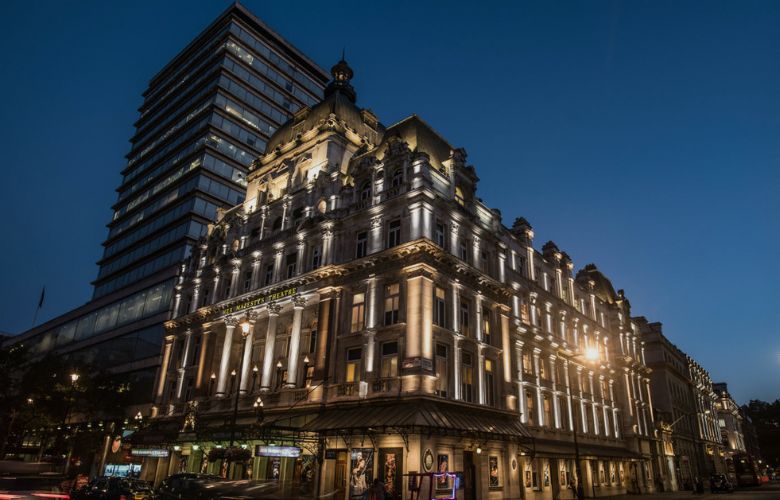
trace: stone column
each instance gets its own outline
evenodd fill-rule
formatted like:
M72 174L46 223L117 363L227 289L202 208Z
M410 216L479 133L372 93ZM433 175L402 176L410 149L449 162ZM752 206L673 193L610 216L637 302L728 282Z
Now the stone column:
M179 310L179 308L181 304L181 298L180 285L176 285L176 290L173 308L173 317L175 318L179 316L180 315Z
M479 291L474 295L475 315L474 313L475 321L475 328L474 328L476 340L479 342L483 342L482 300L482 296Z
M302 315L306 302L305 298L298 296L293 298L293 318L289 350L289 354L287 366L288 368L287 382L286 387L296 387L297 383L298 366L300 346L301 333Z
M521 420L523 423L527 423L527 411L525 393L525 388L523 382L524 372L523 368L522 353L524 343L519 340L515 340L515 353L517 370L516 374L517 380L518 406L521 416Z
M300 239L297 245L296 268L296 276L302 274L306 272L305 259L305 252L306 244L304 239Z
M268 326L266 337L261 380L261 391L268 392L271 388L271 381L274 365L274 356L276 332L278 317L282 307L278 304L272 303L268 305L268 311L269 315Z
M284 247L280 247L274 249L274 263L273 282L276 283L280 281L282 274Z
M208 330L204 330L201 335L201 347L196 378L196 389L200 389L202 385L203 381L205 366L207 358L208 345L209 337L211 332Z
M240 294L238 290L238 285L240 274L240 261L233 261L233 268L231 273L229 294L228 297L236 296ZM216 298L214 302L217 302Z
M536 305L537 299L537 292L530 292L529 295L530 302L529 306L530 310L530 318L532 327L537 327L538 317L537 319L538 313Z
M562 428L562 421L560 407L560 402L558 396L560 382L557 378L557 363L556 365L557 355L551 354L549 358L551 367L552 389L552 394L551 394L553 406L554 420L554 427L558 429Z
M461 336L457 334L453 336L453 366L454 370L453 374L454 388L454 398L457 400L462 400L462 382L461 378L462 374L461 372L462 364L462 349L460 345L461 340Z
M376 253L382 250L383 244L382 232L383 222L381 216L377 216L370 219L370 227L368 243L368 254Z
M420 364L406 370L407 374L419 375L415 377L404 377L403 382L406 390L432 392L434 389L432 379L429 387L421 387L424 381L422 375L433 374L433 331L432 327L433 291L433 282L430 270L424 264L410 271L406 283L406 320L407 328L403 362L412 361Z
M484 405L486 404L485 375L485 364L484 345L477 345L478 359L478 378L477 382L478 400L479 404Z
M226 389L229 376L230 357L233 343L233 333L238 322L238 318L234 317L229 317L225 319L226 330L220 361L220 365L217 383L217 397L226 397Z
M200 285L196 280L196 283L193 290L193 294L192 301L190 304L190 308L189 313L191 313L195 312L198 308L198 304L200 289Z
M332 246L333 238L333 231L331 227L326 227L322 232L322 238L323 258L322 256L323 265L331 265L334 261L333 250Z
M259 278L260 272L261 258L262 254L259 252L255 252L253 255L252 265L251 284L251 289L254 290L259 287Z
M564 359L564 374L566 378L566 392L568 403L568 429L573 431L573 405L574 403L572 393L572 389L569 383L570 381L570 373L569 375L570 366L568 360Z
M161 402L165 387L171 354L174 338L172 335L165 338L165 343L163 352L162 363L160 369L160 374L156 394L157 392L157 399Z
M460 283L456 280L452 282L452 330L457 334L461 334L460 321Z
M189 354L191 349L192 339L192 330L186 329L184 336L184 340L183 353L178 371L177 389L176 394L177 400L182 401L183 390L186 368L189 364Z
M251 363L253 342L254 338L254 331L257 315L253 310L248 314L249 330L244 339L242 353L241 380L239 390L242 395L247 393L250 380Z
M450 228L450 250L451 254L460 257L459 252L459 240L458 236L459 230L459 224L453 221Z

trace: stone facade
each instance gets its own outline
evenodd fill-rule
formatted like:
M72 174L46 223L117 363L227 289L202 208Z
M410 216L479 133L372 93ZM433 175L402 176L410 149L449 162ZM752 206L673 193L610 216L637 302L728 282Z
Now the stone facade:
M397 498L407 498L414 483L439 490L454 489L458 498L569 498L576 474L575 429L585 496L654 491L665 474L643 344L627 300L592 263L575 274L572 260L551 241L536 251L532 226L522 217L506 228L499 213L476 198L477 176L464 150L453 147L416 115L385 128L370 111L356 107L351 70L343 60L336 66L323 103L302 110L276 133L248 176L246 202L220 214L196 253L182 267L156 388L154 418L137 443L178 442L171 458L146 463L144 476L152 480L173 469L226 472L220 460L206 461L207 451L228 444L229 436L258 455L229 474L309 482L322 493L337 490L342 498L357 494L372 477L382 477ZM271 457L264 445L288 445L302 453L299 457ZM457 485L453 476L413 476L434 471L458 472Z

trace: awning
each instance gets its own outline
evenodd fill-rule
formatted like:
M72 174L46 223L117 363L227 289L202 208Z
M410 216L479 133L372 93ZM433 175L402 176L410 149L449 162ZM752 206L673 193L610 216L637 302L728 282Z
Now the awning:
M427 433L529 442L532 438L515 413L498 410L490 410L448 402L423 399L415 399L340 405L326 409L317 417L303 426L301 430L325 434L387 432L402 430L408 433Z
M587 459L591 458L610 459L641 459L643 456L621 446L608 446L579 443L579 457ZM575 448L573 442L567 442L544 440L537 439L534 443L534 452L536 456L555 458L564 458L575 459Z

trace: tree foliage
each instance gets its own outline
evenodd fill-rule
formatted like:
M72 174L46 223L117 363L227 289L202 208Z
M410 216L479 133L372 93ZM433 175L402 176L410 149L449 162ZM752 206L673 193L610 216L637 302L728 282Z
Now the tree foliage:
M758 400L751 400L746 407L747 412L751 419L756 430L763 459L768 463L774 466L780 466L780 399L770 402Z

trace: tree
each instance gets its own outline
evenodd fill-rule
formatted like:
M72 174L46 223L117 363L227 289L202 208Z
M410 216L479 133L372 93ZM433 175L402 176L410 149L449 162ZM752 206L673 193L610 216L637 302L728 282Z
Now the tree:
M772 403L759 400L751 400L746 407L747 411L755 427L758 438L762 456L765 461L775 467L780 466L780 398Z

